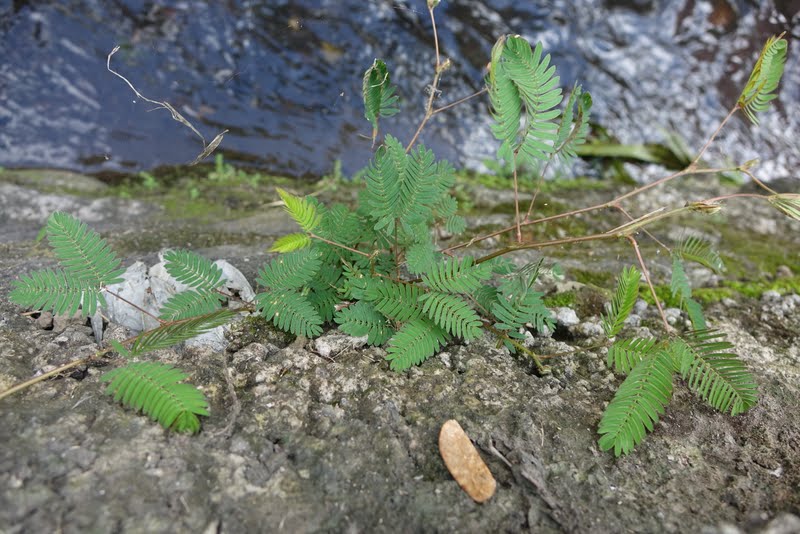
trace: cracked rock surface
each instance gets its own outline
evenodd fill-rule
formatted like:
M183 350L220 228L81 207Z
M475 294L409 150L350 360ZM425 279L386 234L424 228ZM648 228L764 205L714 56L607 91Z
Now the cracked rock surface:
M199 346L159 351L151 356L185 369L210 400L211 412L198 436L176 435L115 404L98 378L118 362L74 369L69 376L41 383L0 401L0 525L2 532L318 532L475 532L480 531L778 533L799 531L800 527L800 296L767 292L760 299L739 297L707 306L707 318L726 333L757 379L760 397L754 409L734 418L707 407L677 379L674 398L652 434L629 455L618 459L597 449L597 423L621 380L606 368L604 348L550 359L551 375L537 376L530 362L511 355L486 336L468 345L453 343L435 357L403 374L389 371L384 351L332 330L311 343L299 344L262 321L246 320L232 327L225 350ZM38 320L21 314L5 297L18 274L53 265L43 246L34 250L32 241L44 220L18 221L0 245L0 390L96 350L92 328L81 319ZM471 438L497 481L496 495L480 506L471 500L449 475L436 447L440 426L455 418ZM592 345L599 334L599 313L558 309L559 323L551 336L533 336L526 341L541 355ZM214 249L210 259L226 259L252 282L270 241ZM125 200L93 205L101 211L93 216L106 235L152 224L140 219L117 221L106 209L125 209ZM643 335L659 321L655 307L640 303L626 333ZM143 248L125 258L126 267L139 259L153 265L160 249ZM74 206L80 201L64 194L62 201L47 197L47 207ZM106 335L122 338L121 326L111 324ZM167 235L157 243L178 247ZM134 208L149 213L151 208L135 203ZM686 316L669 311L681 323Z

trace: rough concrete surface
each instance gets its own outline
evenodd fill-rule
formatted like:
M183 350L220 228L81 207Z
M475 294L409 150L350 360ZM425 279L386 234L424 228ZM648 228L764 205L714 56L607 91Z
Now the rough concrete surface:
M676 380L675 397L655 430L632 454L618 459L597 449L597 423L620 380L606 368L604 349L551 358L552 374L538 377L529 361L511 355L487 336L468 345L455 343L421 366L404 373L389 372L384 351L329 331L321 339L303 346L263 324L245 321L232 329L228 349L216 352L202 347L161 351L152 356L185 369L210 400L211 412L198 436L178 435L118 406L105 393L99 376L116 363L77 369L68 377L46 381L0 401L0 531L9 532L615 532L791 533L800 529L800 296L767 293L759 299L729 299L706 308L707 318L728 334L758 380L760 400L752 410L735 418L713 411ZM5 298L16 276L53 263L45 247L33 248L33 240L49 209L88 210L103 233L167 231L147 218L160 216L158 208L122 199L93 204L69 195L40 196L31 190L21 195L31 216L17 219L0 242L0 390L68 361L91 353L96 347L91 327L77 319L56 327L24 315ZM436 448L440 426L455 418L472 439L498 483L495 496L482 506L472 501L449 475ZM572 346L590 346L596 341L598 316L558 309L559 324L552 336L528 340L540 354L559 353ZM227 259L251 280L263 259L268 240L213 248L211 259ZM640 301L627 332L643 333L658 320L655 308ZM141 259L152 266L159 250L142 248L125 258L125 266ZM184 246L165 237L147 242ZM147 216L122 217L129 209Z

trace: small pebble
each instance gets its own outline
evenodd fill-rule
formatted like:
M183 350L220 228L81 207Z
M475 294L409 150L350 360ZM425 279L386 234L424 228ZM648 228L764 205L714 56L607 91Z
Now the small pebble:
M53 314L50 312L43 312L35 321L38 327L45 330L53 329Z
M580 321L575 311L568 307L557 307L553 311L556 321L559 326L565 327L569 327L578 324Z
M794 276L794 274L790 267L785 265L777 266L776 273L776 278L790 278Z

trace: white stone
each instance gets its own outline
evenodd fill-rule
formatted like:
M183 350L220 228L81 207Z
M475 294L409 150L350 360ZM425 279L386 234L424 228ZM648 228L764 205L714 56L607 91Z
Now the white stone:
M568 307L558 307L553 310L556 321L559 326L566 327L574 326L580 322L579 318L574 310Z
M156 316L165 303L176 294L188 290L190 286L177 281L167 272L163 256L166 251L162 251L158 256L161 261L148 269L143 262L137 262L130 266L122 276L124 281L107 288L112 292L117 294ZM157 327L159 322L127 303L108 294L106 300L108 305L105 311L110 321L123 326L136 333ZM220 268L226 281L223 286L228 292L236 292L244 300L252 300L255 296L253 289L241 272L224 259L214 263ZM224 334L231 326L223 325L186 342L187 347L207 347L215 351L221 351L228 345Z
M349 349L363 347L367 342L368 336L356 337L336 333L332 333L316 338L313 342L314 350L323 357L328 358L334 357L343 351Z

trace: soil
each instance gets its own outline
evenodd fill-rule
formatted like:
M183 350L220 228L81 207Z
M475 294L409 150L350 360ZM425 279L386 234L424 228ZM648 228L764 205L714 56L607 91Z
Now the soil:
M597 423L621 380L606 368L604 348L550 358L551 373L540 377L529 360L510 354L487 335L468 345L456 343L422 365L402 374L389 371L383 349L364 347L330 329L316 342L298 343L258 319L246 319L233 327L224 352L198 347L163 350L150 356L183 368L208 397L212 409L198 436L176 435L113 403L98 377L120 362L109 360L33 386L0 401L0 529L4 532L457 532L755 532L800 532L800 297L792 290L765 290L754 297L736 293L705 306L709 322L727 334L759 383L759 403L736 418L712 410L677 379L674 398L653 432L630 455L618 458L597 448ZM55 264L47 247L34 241L48 214L56 208L73 212L99 231L123 254L125 266L139 259L152 266L162 247L189 247L211 259L228 259L252 282L272 239L293 229L280 209L268 208L220 223L169 216L157 203L109 197L98 184L91 195L57 193L47 188L47 170L35 180L0 180L0 295L6 295L19 275ZM722 246L737 278L749 271L751 283L776 281L800 273L798 225L765 205L741 202L711 219L689 221ZM96 350L92 328L84 320L29 316L2 297L0 306L0 390ZM531 338L531 346L541 355L597 343L601 294L589 283L579 283L570 272L593 272L597 279L613 279L620 267L634 261L628 249L612 244L554 251L568 278L558 286L577 292L573 311L558 309L559 324L552 335ZM448 473L436 446L440 426L455 418L471 438L497 481L497 493L485 504L473 503ZM680 189L655 190L638 199L637 212L701 196L711 185L691 181ZM640 300L626 334L658 333L658 312ZM586 205L605 191L552 193L549 201ZM472 228L505 216L496 203L468 217ZM668 262L647 245L656 282L663 283ZM698 286L721 287L721 281L702 269L689 273ZM677 229L663 225L652 230L660 237L674 237ZM493 192L471 185L470 196L492 199ZM680 328L687 316L667 309ZM613 214L582 220L589 226ZM521 263L537 257L532 253L514 258ZM757 253L748 252L747 243L758 243Z

